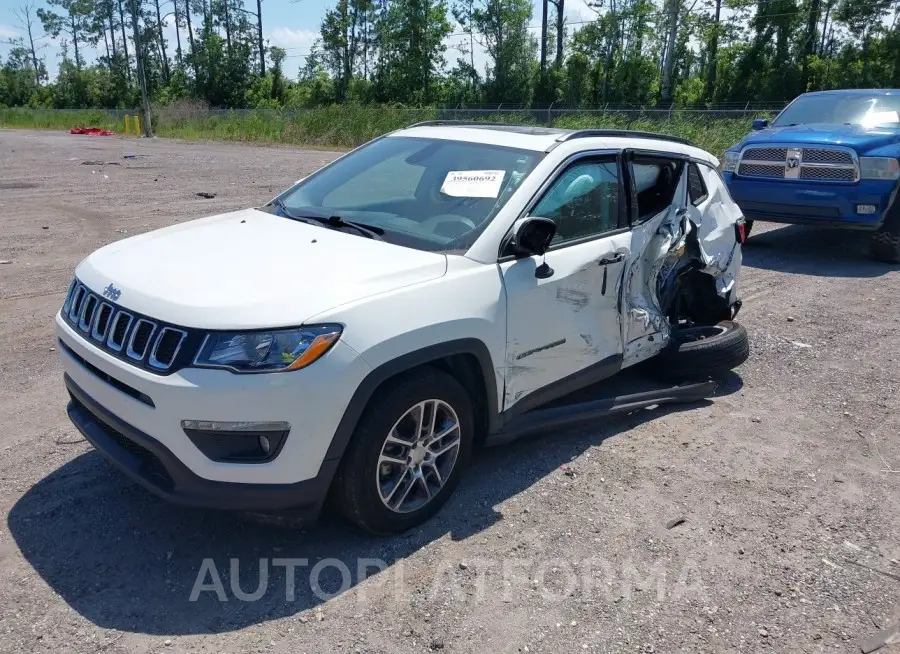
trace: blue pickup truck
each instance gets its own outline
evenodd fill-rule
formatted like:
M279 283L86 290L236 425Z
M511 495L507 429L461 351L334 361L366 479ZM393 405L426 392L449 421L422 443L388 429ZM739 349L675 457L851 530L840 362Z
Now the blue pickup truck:
M874 258L893 263L900 262L900 127L900 90L837 90L803 94L790 103L772 122L762 119L753 120L753 131L723 155L722 172L731 194L746 216L748 233L755 220L873 231L871 249Z

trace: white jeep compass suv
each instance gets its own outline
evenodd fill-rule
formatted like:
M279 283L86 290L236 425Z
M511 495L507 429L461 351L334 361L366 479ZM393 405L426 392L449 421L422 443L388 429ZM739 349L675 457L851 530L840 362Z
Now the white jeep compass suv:
M56 322L72 421L97 449L133 479L163 498L193 506L269 512L288 509L314 517L328 496L347 517L374 533L393 533L416 525L435 513L454 490L474 444L507 440L526 431L662 402L697 398L712 391L708 379L741 364L748 355L746 331L732 320L740 307L737 290L744 222L721 179L716 158L683 140L648 133L431 122L400 130L363 145L297 183L265 206L179 224L107 245L80 262ZM693 383L561 407L559 398L652 358L647 367Z

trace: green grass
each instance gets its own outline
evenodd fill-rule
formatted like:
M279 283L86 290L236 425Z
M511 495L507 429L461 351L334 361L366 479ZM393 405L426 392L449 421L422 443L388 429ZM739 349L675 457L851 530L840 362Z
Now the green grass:
M351 148L387 132L418 122L436 118L437 110L433 108L417 109L393 106L361 106L345 105L293 112L282 110L262 110L211 112L187 106L156 109L154 116L154 128L157 136L202 140L224 140L342 148ZM652 116L629 118L614 114L572 113L556 119L553 126L568 128L612 128L642 130L669 134L687 138L718 157L749 130L750 119L713 119L700 112L677 112L670 118ZM68 130L74 127L88 126L123 131L124 123L116 114L102 110L56 110L15 108L0 110L0 127ZM533 114L517 114L485 115L485 119L497 122L538 124Z

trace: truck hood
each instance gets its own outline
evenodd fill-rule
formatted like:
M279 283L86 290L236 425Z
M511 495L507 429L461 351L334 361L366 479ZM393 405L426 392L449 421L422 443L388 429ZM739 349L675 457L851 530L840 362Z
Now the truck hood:
M446 255L407 248L353 234L299 222L260 211L249 209L188 222L122 240L99 249L79 264L75 273L82 282L99 294L111 284L121 292L116 302L126 308L179 326L212 329L248 329L299 325L311 317L342 304L440 277L446 272Z
M810 124L781 127L772 127L747 135L739 146L760 145L769 143L839 145L851 147L861 154L888 145L900 142L900 129L878 128L867 128L860 125Z

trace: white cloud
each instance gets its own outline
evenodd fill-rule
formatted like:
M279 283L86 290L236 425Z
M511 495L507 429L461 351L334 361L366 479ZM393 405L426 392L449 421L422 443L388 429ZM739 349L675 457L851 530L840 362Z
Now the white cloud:
M8 25L0 24L0 39L8 39L17 38L21 36L18 30Z
M317 31L298 29L283 27L277 27L269 33L268 38L272 44L284 48L309 50L319 35Z
M565 6L565 16L567 21L571 23L585 21L593 21L598 17L598 13L589 6L586 0L567 0ZM551 21L555 16L554 9L551 5L550 11Z

